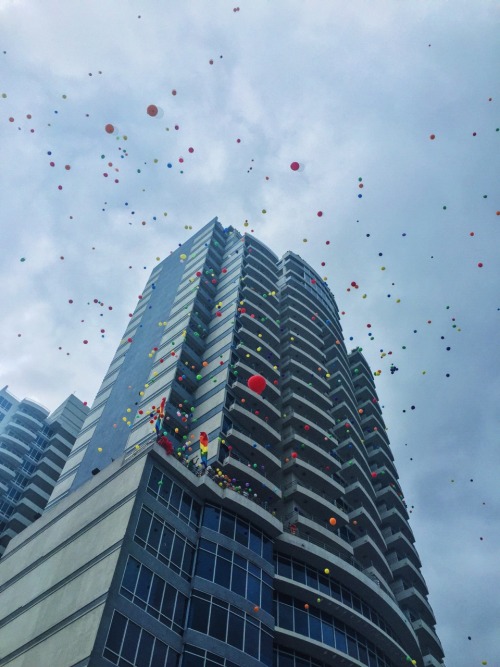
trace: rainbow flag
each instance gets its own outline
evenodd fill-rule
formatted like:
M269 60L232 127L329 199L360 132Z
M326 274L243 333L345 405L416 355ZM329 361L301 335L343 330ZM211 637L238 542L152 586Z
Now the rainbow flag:
M200 432L200 457L202 465L205 467L207 466L208 448L209 440L206 432Z

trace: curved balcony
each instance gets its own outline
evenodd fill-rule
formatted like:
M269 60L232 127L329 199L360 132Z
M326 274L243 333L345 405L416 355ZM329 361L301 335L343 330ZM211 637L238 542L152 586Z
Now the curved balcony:
M366 383L362 384L355 381L353 387L354 385L354 393L358 403L362 404L364 402L371 402L376 397L378 402L378 398L374 389L372 390Z
M374 609L384 619L408 653L400 660L396 661L395 664L405 660L407 654L418 655L420 651L415 633L408 620L396 602L392 593L387 593L362 567L351 555L346 556L335 553L334 546L313 540L307 541L302 536L294 536L286 533L275 539L275 548L278 552L297 558L322 571L327 563L332 572L334 577L338 578L341 583L348 587Z
M282 394L282 404L287 407L283 407L283 412L288 412L288 409L300 411L308 421L308 423L312 422L326 431L334 428L335 424L334 420L326 411L316 404L292 390L288 390Z
M397 601L402 607L407 607L420 615L425 622L430 625L435 625L436 621L431 607L427 599L414 586L410 586L399 580L391 585Z
M279 259L268 247L253 236L245 236L245 247L246 253L245 258L247 261L252 257L256 256L254 253L262 257L261 261L272 270L276 271L276 266L279 261Z
M393 574L384 555L370 535L366 534L351 543L356 559L367 567L372 563L378 571L379 571L387 582L391 582L393 579Z
M280 319L280 314L278 306L271 301L276 297L264 297L261 293L246 286L244 286L241 291L242 300L245 302L244 307L248 305L253 305L258 309L260 308L266 316L276 319Z
M385 429L383 430L372 431L369 433L365 434L365 442L366 446L372 445L381 447L387 451L390 458L392 457L392 452L390 448L390 443Z
M36 432L31 431L20 424L15 422L11 420L8 425L8 431L10 436L14 437L28 445L31 444L36 436Z
M370 431L386 431L386 427L380 412L377 413L374 404L365 402L365 405L373 406L374 407L361 408L363 411L362 416L360 417L363 428Z
M276 353L276 349L272 342L269 341L268 338L263 336L262 338L255 334L245 327L241 327L238 332L238 335L242 343L254 350L257 354L261 355L265 354L272 358L279 359L279 354ZM262 350L258 352L258 348Z
M354 509L349 514L349 520L352 525L355 521L359 529L364 529L372 538L382 553L385 553L387 547L383 536L376 519L363 505Z
M365 449L370 466L376 466L375 470L388 470L392 478L397 481L398 479L396 470L393 462L383 447L370 447Z
M266 318L264 322L261 319L253 318L247 313L245 312L238 315L239 327L237 327L237 332L243 330L248 331L258 336L259 333L264 333L275 347L272 352L275 354L275 350L279 349L280 340L279 337L279 330L278 325L275 324L273 320Z
M396 507L407 521L409 517L406 507L402 498L400 497L392 486L386 486L379 490L375 492L377 502L384 502L387 507Z
M288 343L292 343L294 347L296 347L301 350L302 354L306 355L306 358L315 362L321 360L320 366L322 369L325 365L324 356L322 349L322 345L318 346L314 341L292 329L292 330L283 333L281 340L281 350L286 350Z
M317 374L316 368L324 369L325 365L323 354L318 350L314 350L314 356L304 348L300 347L294 343L298 341L293 341L287 340L281 347L280 352L283 362L286 357L297 360L307 368L308 374Z
M0 463L0 479L4 480L8 482L12 480L15 476L16 475L16 471L10 467L7 463L1 462Z
M299 373L301 372L305 374L311 383L319 392L323 391L327 392L329 389L328 381L322 376L314 372L312 372L310 366L304 365L294 358L290 357L281 359L281 369L283 373L290 373L285 377L285 381L289 382L292 388L294 388L294 383L299 380ZM293 370L288 370L288 366L293 366ZM297 382L297 388L301 387L300 383Z
M337 443L336 454L343 463L343 467L351 464L351 461L358 460L362 466L366 466L368 471L369 467L365 458L364 453L360 446L355 442L353 438L350 436L340 441L336 439Z
M267 448L261 441L258 444L251 436L247 434L236 425L233 425L226 434L226 443L234 447L238 451L243 450L247 459L252 463L257 463L259 467L263 464L267 473L278 471L281 467L281 460Z
M310 339L315 345L322 348L324 344L324 341L320 335L319 327L317 327L317 331L313 331L310 321L295 308L289 305L281 309L285 314L280 323L282 327L291 330L296 327L300 328L302 334L306 339Z
M6 463L14 469L15 469L21 465L23 461L22 457L18 456L15 452L9 449L4 445L0 445L0 459Z
M236 349L244 359L244 363L249 367L252 368L253 373L258 373L269 379L271 378L275 379L279 379L279 372L273 368L275 366L261 355L243 343L239 343L236 348Z
M332 516L337 520L337 528L348 523L348 516L339 503L331 498L327 493L318 492L314 487L306 486L301 481L295 480L283 486L283 496L284 500L292 498L296 502L307 507L307 511L321 519L323 524L327 523Z
M292 477L296 477L301 476L301 482L308 486L315 489L320 495L330 494L330 497L337 498L343 495L344 491L344 487L336 480L333 474L321 470L313 464L303 459L300 453L297 458L291 458L282 468L284 474L292 473ZM291 480L284 478L285 485Z
M237 426L238 423L243 426L243 429L252 433L259 432L264 439L269 443L275 445L280 442L280 435L269 423L255 415L255 414L235 403L230 406L228 411L230 417Z
M417 568L409 558L403 558L398 560L391 560L389 564L393 575L394 579L402 578L403 579L415 587L424 596L428 595L428 589L424 578L419 568Z
M345 490L346 497L352 508L364 505L369 507L373 516L378 516L379 511L374 500L372 489L359 481L346 485Z
M274 291L276 291L276 283L272 284L270 280L268 280L266 275L262 273L258 273L254 267L246 266L245 271L246 275L241 277L241 287L247 287L261 294L270 294ZM267 286L262 280L268 282Z
M363 442L363 438L358 426L356 422L347 421L349 422L342 421L336 424L333 430L335 436L339 442L339 446L345 440L356 438L359 444L356 446L360 447ZM350 424L347 428L346 423Z
M353 400L351 393L346 389L345 385L336 383L330 387L330 392L329 396L333 406L335 406L344 402L345 402L353 413L357 413L357 409L356 405Z
M258 394L249 389L247 385L238 380L231 385L231 387L234 393L237 398L244 397L246 401L252 402L260 409L264 410L264 407L268 412L266 422L271 425L282 417L279 409L272 403Z
M249 378L255 374L255 370L238 359L234 365L233 372L230 378L229 386L234 387L237 383L246 385ZM280 400L281 393L277 385L274 384L274 379L278 380L278 371L274 371L275 377L268 378L269 380L263 393L267 395L266 401L272 400L275 406Z
M421 567L421 561L413 543L400 531L397 532L385 537L385 541L388 549L394 549L399 556L408 557L417 568Z
M373 490L372 481L368 465L364 459L353 459L343 464L341 469L343 476L347 484L353 483L357 481L363 485L371 495L373 491L372 497L374 502L376 501L376 495Z
M16 413L16 419L20 421L25 428L32 432L36 432L43 428L43 420L39 419L32 414L26 411L18 410Z
M417 637L422 648L422 655L431 654L435 657L437 656L441 661L444 657L444 652L441 643L434 630L424 620L420 619L412 622L413 629L415 630Z
M300 397L314 403L323 413L327 412L329 413L331 409L331 404L326 394L327 393L322 393L312 385L295 376L293 378L293 388L300 392ZM292 387L287 388L290 378L282 379L282 398L285 399L294 392L293 391ZM329 422L332 423L331 417Z
M310 602L314 606L319 592L321 597L320 608L338 619L343 621L370 641L383 651L386 656L398 665L406 657L406 653L395 638L386 633L381 627L362 614L323 591L286 577L275 575L274 581L276 590L297 599ZM353 664L360 665L358 661L354 659ZM320 657L324 659L324 654Z
M43 422L50 413L50 411L35 401L29 398L25 398L19 403L18 409L22 409L24 405L28 408L33 416Z
M295 430L300 434L303 434L306 439L320 446L326 441L330 441L331 439L330 433L326 431L318 425L313 422L309 423L307 418L296 410L292 410L283 414L283 428L289 426Z
M259 259L252 256L252 260L246 262L244 267L245 277L249 276L260 281L264 281L264 288L269 292L275 291L278 280L277 276L273 275L273 272Z
M348 541L339 536L327 521L321 518L302 511L294 511L286 515L283 519L284 534L283 538L292 543L297 556L307 562L310 554L310 545L314 545L323 549L330 555L340 559L356 568L361 572L364 568L355 560L353 550ZM287 555L291 554L287 550Z
M407 537L409 541L414 542L414 537L409 524L396 508L391 508L380 512L381 521L383 526L388 526L395 532L401 531Z
M358 427L358 415L356 411L352 409L348 402L344 401L334 403L331 413L333 417L341 422L348 422Z
M307 459L313 465L326 469L330 468L335 472L339 473L341 465L339 461L329 452L335 446L335 442L330 442L328 450L309 441L305 435L297 435L293 429L286 429L282 431L282 443L283 451L290 449L296 449L300 452L303 448L307 453Z
M0 436L0 447L2 442L4 442L8 445L10 450L16 453L21 456L23 456L28 453L30 449L30 445L21 440L14 436L3 432Z
M280 488L276 486L275 481L271 480L265 470L265 464L252 463L238 452L233 450L230 456L226 457L222 463L223 471L232 478L237 479L238 484L245 488L250 487L253 492L257 491L259 496L270 502L276 502L282 498L282 494Z
M385 465L381 467L373 466L373 464L370 466L375 469L371 471L377 473L376 478L377 482L388 484L394 484L397 488L399 485L398 477L392 462L391 464L391 468L389 468Z
M298 315L309 327L313 332L321 338L322 336L322 330L317 320L313 320L309 310L306 314L304 307L303 294L295 288L291 289L289 284L287 283L282 289L280 294L282 311L285 317L289 309L293 309L294 313L298 313Z

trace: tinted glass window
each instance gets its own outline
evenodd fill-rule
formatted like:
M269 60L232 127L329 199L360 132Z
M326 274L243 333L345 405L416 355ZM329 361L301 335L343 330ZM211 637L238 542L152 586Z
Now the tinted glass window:
M217 509L211 506L205 506L203 516L203 524L204 526L213 530L218 531L219 527L220 514L220 510Z

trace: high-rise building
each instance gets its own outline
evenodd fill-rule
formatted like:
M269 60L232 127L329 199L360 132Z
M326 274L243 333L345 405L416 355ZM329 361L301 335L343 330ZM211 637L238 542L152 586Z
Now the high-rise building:
M417 666L438 667L444 659L426 586L370 370L360 350L346 351L334 297L321 277L297 255L289 251L280 259L252 235L243 236L214 219L153 270L42 518L11 542L0 564L1 665L12 667L44 664L53 667L199 667L203 665L233 667Z
M18 400L5 386L0 392L0 557L11 538L16 535L40 517L45 508L78 433L89 410L82 402L73 395L69 396L51 415L47 409L30 399Z

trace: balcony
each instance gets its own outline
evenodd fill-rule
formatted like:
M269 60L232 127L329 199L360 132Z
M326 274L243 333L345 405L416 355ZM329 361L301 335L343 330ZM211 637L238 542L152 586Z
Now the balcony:
M424 667L445 667L444 663L438 660L431 654L426 654L428 655L423 655Z
M282 404L289 406L292 410L296 410L301 412L309 422L312 422L326 430L334 428L335 422L325 409L320 406L315 402L310 401L304 396L289 389L282 394ZM289 411L284 408L284 412ZM308 392L309 395L314 392Z
M30 432L36 432L43 428L43 420L39 419L32 414L26 411L18 409L16 413L16 419L20 421Z
M263 286L264 291L269 292L276 290L277 278L269 268L258 259L252 256L252 260L247 262L244 269L246 274L245 278L248 276L259 281Z
M374 541L367 533L351 543L356 559L367 567L372 563L388 583L393 580L393 574L383 554Z
M367 469L367 475L369 475L369 467L364 455L364 451L350 435L338 443L336 449L336 454L343 463L343 468L347 467L353 461L358 461L360 466Z
M335 446L335 442L325 443L320 446L313 443L307 440L307 431L300 435L296 434L293 429L284 429L282 432L282 443L284 452L293 448L297 450L302 459L302 449L306 452L308 462L315 466L326 470L330 469L336 472L340 472L340 463L330 452L331 448Z
M254 333L244 326L238 330L238 336L243 344L256 351L261 348L263 350L256 353L260 355L264 354L272 358L279 359L279 355L276 351L276 345L273 340L269 341L269 336L265 336L259 337L259 335Z
M384 502L387 507L393 507L397 508L399 512L403 515L405 519L409 518L406 507L402 498L398 494L393 486L386 486L379 490L375 492L377 502Z
M264 465L267 474L277 471L281 468L281 462L278 457L269 451L268 447L257 441L251 436L243 431L235 425L226 433L226 443L236 449L236 453L244 451L244 455L252 464L256 463L259 467Z
M14 421L10 421L8 425L8 430L10 435L18 439L27 445L31 444L36 436L36 432L31 431L20 424Z
M297 359L290 357L281 359L281 367L282 373L287 373L285 380L292 388L300 388L299 380L305 382L299 378L300 373L304 373L311 385L318 391L327 393L329 389L329 385L327 380L323 376L311 371L311 367L303 364ZM292 368L288 369L290 365Z
M397 474L394 465L393 460L390 456L387 449L381 446L367 446L366 451L368 459L371 464L375 464L379 468L387 467L387 469L391 471L392 476L397 479ZM365 442L366 445L366 439Z
M30 451L30 445L24 442L13 435L5 433L0 434L0 447L4 443L8 446L10 450L22 457Z
M319 492L313 487L307 486L297 479L286 484L283 489L283 496L284 500L292 498L296 502L307 507L307 511L322 519L324 525L331 517L335 518L339 527L348 523L348 516L343 506L337 501L333 499L325 492Z
M285 310L286 314L284 318L282 318L280 323L282 327L293 331L296 327L300 328L300 335L310 342L311 342L318 348L323 348L324 342L320 335L312 330L311 325L311 321L309 320L293 306L287 306Z
M249 366L238 359L230 376L230 384L233 389L242 384L246 386L249 378L255 374L255 371ZM281 396L280 391L274 381L278 376L275 370L275 378L268 375L266 387L261 397L266 393L266 400L268 403L271 399L275 406L279 401ZM255 398L256 394L253 391L252 394Z
M259 274L255 268L249 266L245 268L246 274L244 278L241 282L241 285L258 292L258 293L267 294L276 290L276 285L271 285L271 280L266 280L266 276L263 274ZM267 282L267 286L263 283Z
M285 348L288 343L291 342L296 346L310 359L321 359L324 364L324 354L322 350L323 344L318 345L308 334L304 335L296 331L295 328L300 328L293 325L292 326L291 330L284 332L281 338L281 342L282 348Z
M14 478L16 474L15 470L9 467L10 466L3 462L0 462L0 480L3 480L8 482Z
M230 419L234 421L236 425L241 424L244 430L253 434L259 431L259 438L266 439L266 444L277 445L280 441L280 434L264 420L255 415L250 411L235 403L230 406L228 411Z
M296 410L288 410L283 416L283 429L288 426L296 431L306 439L320 446L324 443L332 440L331 434Z
M252 318L248 313L244 312L244 313L239 314L239 321L241 325L238 329L238 331L245 331L250 332L258 336L259 333L265 334L268 339L269 340L274 353L279 347L280 342L278 334L278 329L276 325L274 325L273 321L266 318L264 322L256 318Z
M289 532L290 536L287 535L288 540L290 538L306 551L301 553L302 560L307 559L308 553L307 544L313 544L323 549L330 554L338 557L351 565L360 571L364 568L354 557L353 549L347 541L335 533L330 524L319 517L301 511L288 513L283 519L283 524L284 530Z
M371 514L365 506L360 506L352 509L349 515L349 519L351 524L357 525L359 529L363 530L370 535L375 542L382 553L385 553L386 549L386 544L383 536L379 528L378 521L378 515L375 517Z
M291 458L283 467L283 473L288 475L293 472L293 477L300 477L300 482L315 489L317 493L322 495L327 494L334 498L338 498L344 494L344 487L335 478L333 474L321 470L313 463L306 461L300 453L297 458ZM285 479L285 484L291 480Z
M253 313L260 316L260 311L266 316L272 319L280 319L279 307L271 301L276 299L273 297L269 297L265 296L261 293L251 289L250 287L244 286L241 291L242 299L245 303L245 307L249 310L248 306L253 306L258 312Z
M294 341L288 340L281 345L281 356L283 360L287 357L296 360L307 368L308 374L316 373L316 371L312 369L318 367L323 368L325 365L323 353L317 349L312 354L302 346L301 348L302 343L298 340ZM294 344L298 341L299 345Z
M282 495L276 473L274 474L275 480L270 479L263 464L252 463L238 452L233 450L230 456L226 457L222 464L223 472L232 478L237 480L237 484L250 493L257 493L260 498L273 503L281 499Z
M394 549L399 556L408 557L417 568L421 567L420 559L414 546L406 536L401 532L399 531L391 535L385 537L385 541L388 549Z
M415 587L404 584L400 581L396 581L392 586L393 591L397 601L402 607L406 606L421 616L422 620L431 625L435 625L436 623L433 612L426 598Z
M44 421L49 414L49 410L39 404L35 401L31 399L26 398L21 401L19 405L20 411L25 406L27 407L34 418Z
M268 379L278 379L279 375L278 371L274 369L274 365L253 349L242 342L237 345L236 349L239 355L244 361L245 364L252 369L253 373L261 374Z
M243 397L248 407L254 408L258 408L259 410L266 411L267 423L273 424L281 418L281 412L275 405L258 394L249 389L247 385L238 380L231 385L231 387L235 395L239 399Z
M14 452L9 449L4 445L2 447L0 444L0 459L6 463L14 469L15 469L21 465L24 460Z
M361 457L353 459L343 464L341 470L346 483L347 484L355 483L356 481L361 483L368 491L373 498L374 503L377 498L373 490L372 478L371 477L367 462Z
M346 501L353 507L357 507L362 506L369 507L373 517L379 515L378 509L370 492L370 488L357 481L345 487L345 493Z
M380 512L380 517L383 525L390 526L394 533L400 531L405 534L409 541L414 542L414 537L409 524L396 508L392 508Z
M406 580L414 586L424 595L428 595L428 590L425 581L421 572L408 557L404 557L396 561L391 560L389 564L395 579L401 578Z

